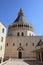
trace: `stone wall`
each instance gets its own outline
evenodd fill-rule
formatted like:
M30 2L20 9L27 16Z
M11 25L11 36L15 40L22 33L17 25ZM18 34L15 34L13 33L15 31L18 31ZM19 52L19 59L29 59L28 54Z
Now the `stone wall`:
M20 36L19 37L17 36L9 36L6 38L5 51L5 55L3 56L8 57L18 58L18 54L19 50L16 50L19 48L20 50L20 43L21 45L21 50L22 48L24 49L20 51L22 51L22 58L27 58L31 57L29 58L36 57L36 53L32 51L36 50L36 46L40 40L40 38L43 42L43 36L22 36L24 37ZM8 43L8 47L7 45ZM34 44L33 45L33 43L34 43ZM13 44L14 44L14 45L13 46ZM26 46L26 44L27 44L27 45Z

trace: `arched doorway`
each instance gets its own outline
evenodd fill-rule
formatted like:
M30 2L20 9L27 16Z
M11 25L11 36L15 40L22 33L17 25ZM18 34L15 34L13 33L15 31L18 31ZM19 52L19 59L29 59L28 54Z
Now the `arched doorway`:
M23 50L24 50L21 46L17 49L18 51L18 58L21 59L23 58Z
M22 52L19 52L18 54L18 58L20 58L21 60L22 56Z

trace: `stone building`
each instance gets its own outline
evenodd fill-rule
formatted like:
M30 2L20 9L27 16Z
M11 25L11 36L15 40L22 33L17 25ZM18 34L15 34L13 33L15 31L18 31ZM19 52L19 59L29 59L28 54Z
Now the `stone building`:
M2 23L1 21L0 24L0 59L3 58L4 58L5 46L6 34L6 28Z
M4 59L11 58L18 58L19 60L19 58L23 59L24 58L25 59L26 58L30 59L28 58L33 58L39 60L41 60L42 62L43 58L43 45L42 47L43 43L43 36L35 36L34 29L32 25L33 24L28 23L25 18L24 15L24 14L21 9L20 10L16 19L11 25L9 25L8 29L8 33L6 39L5 50Z

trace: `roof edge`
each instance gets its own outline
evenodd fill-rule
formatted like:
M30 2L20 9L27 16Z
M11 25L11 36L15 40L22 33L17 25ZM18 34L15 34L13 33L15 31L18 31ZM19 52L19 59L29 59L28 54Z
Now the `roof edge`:
M1 21L0 23L4 25L5 28L7 28Z

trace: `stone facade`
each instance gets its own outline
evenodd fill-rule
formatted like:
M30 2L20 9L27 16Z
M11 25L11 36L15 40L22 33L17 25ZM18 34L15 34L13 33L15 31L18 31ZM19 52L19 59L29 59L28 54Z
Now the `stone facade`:
M2 23L1 21L0 23L0 58L4 58L5 46L6 34L6 28Z
M35 34L34 34L34 29L33 26L30 23L27 23L27 21L25 20L24 15L21 9L16 20L8 27L8 33L6 38L6 44L5 44L5 54L4 54L4 59L7 59L7 58L34 58L34 59L37 59L37 58L39 59L38 56L40 57L42 57L42 55L39 56L40 53L38 51L40 49L38 47L40 47L36 45L39 44L39 41L42 40L42 42L40 42L41 43L43 42L43 36L35 36ZM38 48L38 49L37 49ZM40 48L41 49L41 48ZM42 50L43 50L43 49ZM42 51L43 52L43 51ZM42 59L42 58L41 58Z
M36 50L36 46L40 40L40 38L43 42L43 36L30 36L26 37L28 36L21 37L23 36L16 37L18 36L13 37L15 36L8 36L6 39L5 52L5 57L6 57L19 58L19 51L23 52L22 53L22 58L33 58L31 57L36 58L36 52L32 52ZM8 45L7 46L7 44L8 44ZM14 45L13 46L13 44L14 44ZM20 44L21 44L21 45L20 46ZM27 44L27 45L26 46L26 44ZM21 49L21 50L20 51L20 49Z

